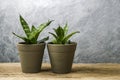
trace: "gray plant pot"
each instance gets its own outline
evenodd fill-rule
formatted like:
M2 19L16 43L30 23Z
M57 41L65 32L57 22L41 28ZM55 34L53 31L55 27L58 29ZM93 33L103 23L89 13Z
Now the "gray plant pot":
M69 44L64 44L66 45L60 44L49 44L47 45L48 49L48 51L50 59L52 70L52 72L58 73L62 74L71 72L72 65L75 52L77 43L73 42L75 43Z
M40 72L41 68L42 61L45 47L45 43L35 44L27 44L19 43L17 46L19 51L20 59L21 62L22 72L27 73L35 73Z

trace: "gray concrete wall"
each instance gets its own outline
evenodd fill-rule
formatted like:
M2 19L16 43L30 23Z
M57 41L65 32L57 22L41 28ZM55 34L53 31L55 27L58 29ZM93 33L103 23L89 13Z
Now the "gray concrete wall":
M54 19L55 21L40 35L39 39L50 34L47 33L50 31L54 28L58 26L58 24L64 25L67 21L69 24L69 28L70 32L73 31L78 30L82 32L79 34L73 35L75 36L71 38L73 42L75 40L78 44L74 60L75 63L83 62L90 63L103 62L107 62L120 63L120 0L0 0L0 62L14 62L19 61L18 52L16 46L17 43L22 40L19 39L12 35L12 31L18 34L24 35L22 28L19 22L19 14L21 14L30 25L31 26L32 24L37 26L41 23L45 22L49 19ZM49 58L47 52L45 49L44 62L49 62ZM50 41L52 37L50 35Z

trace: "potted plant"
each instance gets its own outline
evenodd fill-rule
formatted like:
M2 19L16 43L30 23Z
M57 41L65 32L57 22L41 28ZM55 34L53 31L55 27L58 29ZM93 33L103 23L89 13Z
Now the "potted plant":
M17 45L18 50L19 52L21 64L22 70L22 72L27 73L33 73L40 72L41 68L41 65L43 57L45 47L45 43L44 41L48 40L49 37L46 37L38 41L37 40L40 33L49 25L51 24L49 23L53 22L48 20L48 22L42 24L37 28L36 29L34 25L32 25L31 30L29 26L22 16L20 14L19 18L20 16L20 22L24 31L26 35L26 37L20 36L16 34L13 32L14 35L22 39L23 40L25 41L23 42L19 42Z
M53 72L62 74L63 73L67 73L71 72L71 69L73 61L74 55L76 48L77 43L75 42L71 42L69 39L70 37L77 33L79 33L79 31L73 32L69 34L67 34L68 32L68 26L67 23L64 27L63 29L60 25L57 29L53 29L55 33L48 32L55 38L50 42L48 43L47 48L48 46L48 51L50 59L52 70Z

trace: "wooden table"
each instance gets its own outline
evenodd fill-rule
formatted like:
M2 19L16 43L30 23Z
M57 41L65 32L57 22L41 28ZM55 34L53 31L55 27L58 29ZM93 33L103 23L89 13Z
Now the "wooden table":
M29 73L25 74L27 73L22 73L21 70L20 63L0 63L0 80L120 80L120 64L114 64L110 63L104 64L105 63L89 64L73 64L72 72L67 74L56 74L51 72L50 68L50 64L48 63L44 63L42 66L42 71L39 73L31 74Z

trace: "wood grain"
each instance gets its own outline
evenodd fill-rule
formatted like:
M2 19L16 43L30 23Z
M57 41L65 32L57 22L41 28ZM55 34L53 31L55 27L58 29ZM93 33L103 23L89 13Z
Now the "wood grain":
M42 65L42 69L40 73L34 73L36 74L30 73L22 73L20 65L20 63L0 63L0 80L66 80L64 79L69 80L67 79L71 80L75 80L73 79L78 80L120 80L120 64L115 64L109 63L105 64L103 63L99 64L101 63L95 64L73 64L72 72L67 74L58 74L52 73L50 67L51 67L49 63L45 63Z

